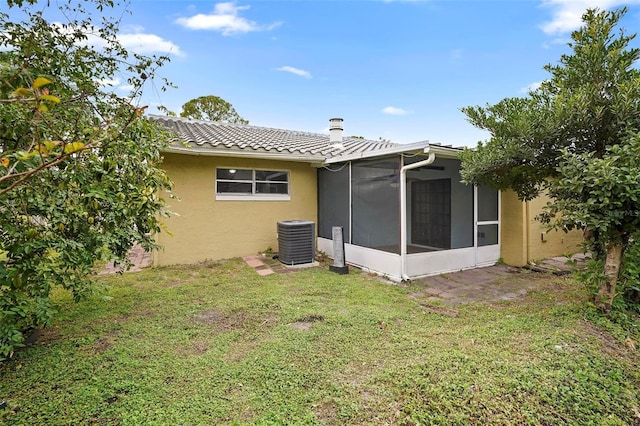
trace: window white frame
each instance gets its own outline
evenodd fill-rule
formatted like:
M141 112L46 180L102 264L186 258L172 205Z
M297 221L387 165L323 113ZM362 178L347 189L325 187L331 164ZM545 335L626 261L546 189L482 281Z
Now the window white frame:
M216 167L215 186L215 200L240 201L286 201L290 200L290 172L287 170L263 169L251 169L228 167ZM218 182L227 182L251 184L251 193L229 192L218 192ZM251 179L218 179L218 170L237 171L251 171ZM268 193L257 193L257 185L261 183L267 183L279 185L286 185L287 192L282 194ZM280 181L258 180L256 172L260 172L266 171L286 174L286 181Z

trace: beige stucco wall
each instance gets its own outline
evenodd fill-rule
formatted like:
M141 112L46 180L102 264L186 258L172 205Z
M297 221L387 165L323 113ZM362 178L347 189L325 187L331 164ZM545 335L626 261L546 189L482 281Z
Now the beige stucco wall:
M521 202L513 191L503 191L501 198L502 207L501 218L501 257L505 263L515 266L523 266L530 262L535 262L542 259L580 251L579 245L582 241L582 235L580 231L565 232L556 230L546 231L544 224L535 219L549 200L547 196L543 195L528 202Z
M277 222L284 220L309 220L317 223L317 170L307 163L171 154L167 153L164 157L163 166L174 183L173 193L181 200L167 200L171 211L179 214L163 220L172 236L165 232L159 233L159 243L165 248L154 254L154 265L185 264L255 254L270 247L277 252ZM290 201L215 201L215 167L284 170L289 171Z
M501 258L506 264L516 266L523 266L527 264L527 249L526 245L528 236L526 222L526 204L520 201L513 191L503 191L501 195Z
M573 254L580 251L579 245L583 239L581 231L574 231L567 233L558 230L546 231L544 224L536 220L535 217L542 212L543 208L549 200L548 196L542 195L537 198L528 202L529 218L529 254L528 258L529 262L535 262L542 259L567 254Z

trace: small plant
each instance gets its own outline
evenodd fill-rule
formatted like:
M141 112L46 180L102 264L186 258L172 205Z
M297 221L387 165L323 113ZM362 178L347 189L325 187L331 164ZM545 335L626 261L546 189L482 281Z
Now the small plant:
M316 253L315 259L322 265L328 265L332 260L325 252L321 250L317 250Z

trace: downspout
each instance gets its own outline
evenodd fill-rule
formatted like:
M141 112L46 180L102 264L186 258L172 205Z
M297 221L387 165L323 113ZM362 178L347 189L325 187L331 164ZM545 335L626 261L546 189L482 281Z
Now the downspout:
M426 147L423 152L429 154L428 159L401 167L400 172L400 218L401 222L400 227L400 250L401 272L401 279L406 280L410 279L406 272L407 239L407 222L406 201L407 197L406 190L406 172L409 170L432 164L435 160L435 153L430 152L430 147Z

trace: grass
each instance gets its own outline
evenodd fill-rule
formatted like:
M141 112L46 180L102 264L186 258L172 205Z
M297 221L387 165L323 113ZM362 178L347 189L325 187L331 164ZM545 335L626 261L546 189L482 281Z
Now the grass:
M0 400L6 400L6 407L0 410L0 422L7 424L107 424L111 425L220 424L592 424L627 425L640 423L640 375L637 352L624 343L625 333L610 323L606 329L588 320L583 291L572 279L533 274L526 278L540 280L540 291L530 292L525 300L496 303L473 303L454 307L458 315L449 315L450 309L424 309L412 295L419 290L419 282L404 287L390 285L361 272L342 276L319 268L261 277L239 260L192 267L162 268L100 279L112 287L109 302L97 299L74 304L66 293L57 294L60 313L55 325L43 331L39 341L0 367Z

